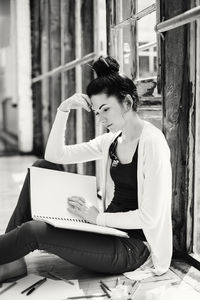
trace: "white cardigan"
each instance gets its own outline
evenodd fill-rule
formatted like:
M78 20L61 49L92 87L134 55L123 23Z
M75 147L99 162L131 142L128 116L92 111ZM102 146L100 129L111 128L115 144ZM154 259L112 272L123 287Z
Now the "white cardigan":
M146 121L139 139L137 176L138 182L138 209L133 211L113 213L107 213L101 212L97 218L97 224L122 229L142 229L144 233L151 250L151 255L156 275L164 274L168 269L170 265L172 253L172 232L171 209L172 183L172 179L170 157L170 151L163 133L159 129L149 122ZM58 110L57 114L48 139L45 154L45 159L54 163L64 164L77 163L101 159L102 161L101 188L104 210L112 200L114 193L114 183L110 175L110 165L111 161L108 152L111 143L120 132L115 133L109 132L99 136L87 142L73 145L65 145L65 136L66 124L69 113Z

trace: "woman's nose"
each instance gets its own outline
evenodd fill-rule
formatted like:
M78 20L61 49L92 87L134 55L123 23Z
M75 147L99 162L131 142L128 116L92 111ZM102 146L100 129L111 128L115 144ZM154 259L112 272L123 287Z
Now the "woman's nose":
M107 123L106 122L106 121L105 117L100 114L99 113L98 120L99 122L103 124Z

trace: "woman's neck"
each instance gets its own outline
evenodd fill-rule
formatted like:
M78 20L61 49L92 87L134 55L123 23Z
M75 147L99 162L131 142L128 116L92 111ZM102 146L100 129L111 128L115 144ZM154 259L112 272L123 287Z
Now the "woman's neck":
M140 119L140 118L137 113L134 112L134 113L127 116L125 124L121 131L122 131L121 139L121 143L122 142L126 144L133 142L139 138L142 132L144 125L144 120Z

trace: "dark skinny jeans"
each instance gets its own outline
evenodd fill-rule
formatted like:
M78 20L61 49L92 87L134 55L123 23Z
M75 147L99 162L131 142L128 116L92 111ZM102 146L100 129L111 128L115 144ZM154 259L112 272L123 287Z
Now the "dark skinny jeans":
M15 209L7 226L6 233L0 236L0 265L11 262L20 258L37 249L43 250L56 255L71 263L90 270L102 273L111 274L119 274L128 271L134 270L144 263L149 255L149 251L145 244L141 241L132 237L128 239L109 235L104 235L93 233L56 228L44 222L33 220L31 216L29 189L30 184L29 173L27 173L18 201ZM58 170L62 170L61 165L57 165L44 160L38 160L32 165L39 167Z

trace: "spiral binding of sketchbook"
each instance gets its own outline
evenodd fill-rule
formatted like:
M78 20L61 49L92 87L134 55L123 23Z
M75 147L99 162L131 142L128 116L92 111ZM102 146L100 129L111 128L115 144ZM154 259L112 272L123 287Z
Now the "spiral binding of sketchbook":
M87 222L83 219L76 216L67 210L67 198L73 195L83 197L88 202L98 208L98 201L96 183L96 177L71 173L35 167L29 168L30 174L30 183L31 211L33 219L43 221L56 227L61 228L93 232L103 234L117 235L123 237L128 237L126 232L113 228L95 225Z
M75 218L67 218L61 217L45 216L33 215L34 219L41 219L45 220L43 219L51 220L55 220L66 221L77 222L88 223L87 221Z

